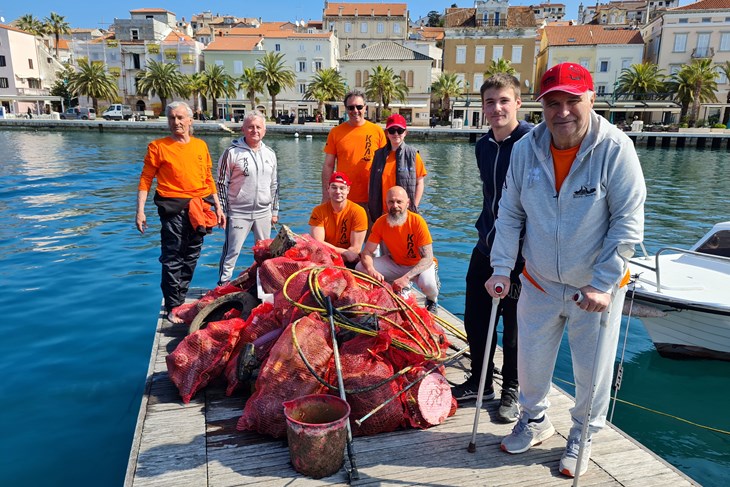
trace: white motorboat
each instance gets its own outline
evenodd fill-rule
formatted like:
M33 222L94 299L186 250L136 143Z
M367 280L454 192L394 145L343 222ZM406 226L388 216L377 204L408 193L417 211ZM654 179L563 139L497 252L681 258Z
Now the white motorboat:
M661 356L675 358L706 358L730 360L730 221L717 224L689 250L672 247L662 248L653 256L638 256L631 259L630 270L636 277L632 315L640 317ZM631 286L627 295L627 306L631 295Z

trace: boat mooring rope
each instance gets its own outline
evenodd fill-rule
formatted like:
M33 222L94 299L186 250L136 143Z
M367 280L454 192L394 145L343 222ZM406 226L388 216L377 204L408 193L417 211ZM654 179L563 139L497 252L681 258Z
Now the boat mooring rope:
M644 406L622 399L615 398L614 400L623 404L634 407L649 412L676 420L702 429L726 435L730 435L730 431L725 430L697 423L677 416ZM553 380L559 382L570 385L575 386L575 384L569 381L557 377L553 377Z

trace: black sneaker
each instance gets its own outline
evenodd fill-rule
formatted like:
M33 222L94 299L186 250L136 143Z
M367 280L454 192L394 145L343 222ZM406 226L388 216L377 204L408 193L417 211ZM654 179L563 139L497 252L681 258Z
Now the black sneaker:
M478 384L474 384L473 382L467 380L466 382L451 388L452 395L458 402L476 399L478 394ZM490 400L495 398L495 393L493 387L491 386L484 389L482 400Z
M439 306L437 301L433 301L427 298L425 302L425 306L426 310L435 315L438 311Z
M497 417L503 422L508 423L516 422L520 414L520 409L518 401L518 390L515 388L503 388L501 393L500 406L497 413Z

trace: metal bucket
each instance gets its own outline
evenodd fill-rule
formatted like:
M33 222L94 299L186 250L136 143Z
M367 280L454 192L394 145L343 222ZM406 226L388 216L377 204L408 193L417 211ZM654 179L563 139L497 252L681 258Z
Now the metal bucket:
M316 479L332 475L340 469L344 460L344 451L347 439L346 423L349 419L350 405L345 401L333 395L306 395L283 403L287 424L287 436L291 462L296 471L303 474Z

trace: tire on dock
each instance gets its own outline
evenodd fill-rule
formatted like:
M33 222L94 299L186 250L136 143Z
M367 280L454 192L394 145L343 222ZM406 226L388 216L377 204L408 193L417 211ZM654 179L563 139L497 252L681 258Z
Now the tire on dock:
M188 334L191 334L205 327L210 322L220 321L226 313L233 309L237 309L241 311L240 317L246 321L251 312L259 303L258 299L247 292L236 292L221 296L209 304L196 315L189 327Z

